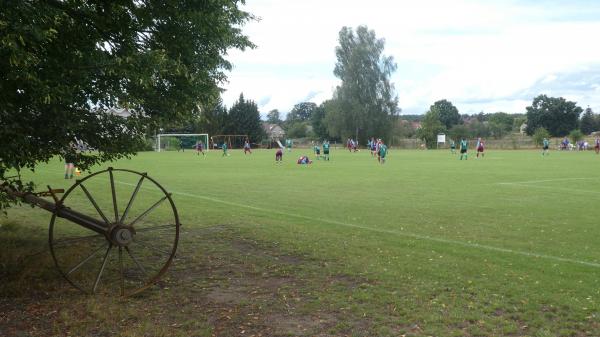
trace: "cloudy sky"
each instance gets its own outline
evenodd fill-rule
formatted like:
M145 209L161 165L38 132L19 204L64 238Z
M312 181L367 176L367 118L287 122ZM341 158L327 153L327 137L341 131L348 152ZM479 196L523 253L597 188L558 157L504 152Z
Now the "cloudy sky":
M531 0L523 1L499 0L495 1L441 0L248 0L245 9L261 19L245 26L244 31L257 46L254 50L230 52L228 58L234 65L223 95L225 104L231 106L242 91L246 98L256 101L263 116L274 108L286 114L297 102L310 101L318 104L331 97L338 80L333 74L338 34L342 26L366 25L386 41L385 54L393 56L399 68L392 77L403 114L423 114L435 100L447 99L454 103L461 113L496 112L522 113L535 96L542 93L575 101L584 108L588 106L600 113L600 0Z

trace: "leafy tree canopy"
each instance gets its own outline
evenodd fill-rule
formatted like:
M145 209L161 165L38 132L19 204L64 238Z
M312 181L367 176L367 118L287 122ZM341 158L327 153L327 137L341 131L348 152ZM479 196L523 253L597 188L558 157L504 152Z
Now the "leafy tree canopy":
M579 117L582 111L581 107L577 106L575 102L568 101L561 97L557 98L544 95L539 95L533 99L532 105L527 107L527 134L532 135L537 128L542 127L548 130L552 136L566 136L570 131L578 128Z
M454 125L458 124L462 122L462 120L457 108L449 101L445 99L434 102L435 103L430 107L430 111L437 111L440 120L446 129L450 129Z
M336 137L343 138L357 133L360 140L366 142L367 137L374 136L384 137L389 134L391 127L391 117L398 113L397 98L394 91L394 87L390 82L391 74L397 69L392 57L383 55L385 40L377 38L374 31L365 26L359 26L355 31L348 27L343 27L339 34L339 44L336 48L337 62L333 73L341 80L341 85L336 88L334 99L338 101L339 108L332 109L332 114L326 117L327 125L330 134Z
M265 134L260 117L258 107L254 101L244 99L243 94L240 94L238 101L236 101L229 111L228 117L229 119L229 127L225 132L231 134L248 135L250 141L256 143L260 142L264 138Z
M244 0L179 0L175 1L141 0L104 1L100 0L52 0L38 1L24 0L20 1L1 1L0 6L0 131L0 180L6 179L7 170L27 168L33 169L36 163L73 150L70 145L75 136L98 151L80 156L78 166L85 169L93 164L132 154L148 126L158 121L175 121L198 113L200 104L218 96L219 86L225 79L225 73L232 65L223 57L229 48L243 49L254 46L241 32L241 26L254 17L238 8ZM102 112L111 107L128 108L133 115L127 119Z
M302 102L295 105L292 110L287 116L286 120L287 124L292 124L296 122L304 122L310 120L313 113L317 108L316 104L312 102Z
M267 121L268 123L277 124L282 124L283 121L281 119L279 110L275 109L273 110L271 110L267 115Z
M595 117L593 112L591 108L589 106L585 111L581 118L580 124L580 128L583 133L587 135L597 130L596 128L597 128Z

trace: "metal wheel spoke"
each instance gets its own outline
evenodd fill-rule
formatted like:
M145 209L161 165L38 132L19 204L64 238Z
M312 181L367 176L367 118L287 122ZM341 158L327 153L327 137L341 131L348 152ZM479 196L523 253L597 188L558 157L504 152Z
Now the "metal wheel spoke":
M168 225L163 225L154 227L150 227L138 229L136 229L136 233L144 232L148 232L162 229L175 228L176 226L172 224L166 224Z
M147 278L148 275L146 271L136 258L133 255L131 251L128 246L125 246L125 248L127 252L137 266Z
M94 207L107 225L109 224L109 220L106 217L102 211L99 207L95 200L84 185L83 184L79 184L79 185L86 195Z
M91 235L82 237L74 238L69 238L57 240L53 242L53 246L56 247L60 247L63 245L68 245L91 239L104 237L102 236L104 235L97 234L95 235Z
M95 293L106 265L107 260L111 249L113 248L112 244L109 244L109 245L104 256L104 258L100 269L98 273L95 281L93 286L92 293Z
M145 177L143 174L142 176L139 180L133 193L122 216L120 220L121 223L125 223L124 222L133 203L139 191L143 181Z
M115 222L118 222L119 218L118 213L118 208L116 196L115 184L114 180L113 171L112 169L109 169L109 173L110 181L112 196L113 204L114 208Z
M120 279L121 287L121 296L124 296L125 290L124 272L122 252L122 248L123 247L119 246L119 265L121 280Z
M147 210L144 212L128 225L134 227L134 224L145 217L163 202L166 200L167 200L168 196L165 196L158 201Z
M171 255L171 252L166 251L161 249L162 248L157 248L153 246L148 244L142 243L140 241L136 241L134 240L133 242L143 247L151 250L157 252L167 255Z
M69 275L78 269L82 266L93 257L102 249L106 246L102 245L83 260L66 273L66 275Z

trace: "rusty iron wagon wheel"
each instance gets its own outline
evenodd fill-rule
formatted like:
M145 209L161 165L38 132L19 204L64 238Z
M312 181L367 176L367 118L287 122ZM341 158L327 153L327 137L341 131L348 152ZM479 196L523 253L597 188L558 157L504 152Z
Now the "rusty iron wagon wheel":
M131 170L108 168L76 181L64 194L58 203L49 225L49 242L51 253L57 268L65 279L76 288L86 293L102 293L129 296L139 293L156 283L169 267L175 256L178 244L180 225L176 207L169 193L156 181L146 174Z

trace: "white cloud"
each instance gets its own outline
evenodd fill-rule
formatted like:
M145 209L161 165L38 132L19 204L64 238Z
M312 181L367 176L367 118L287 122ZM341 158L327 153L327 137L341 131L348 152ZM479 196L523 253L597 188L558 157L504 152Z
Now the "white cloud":
M378 37L386 39L386 54L394 57L400 68L391 79L395 83L403 113L423 113L436 100L446 98L455 103L462 112L495 111L522 112L533 96L525 99L521 96L541 81L556 81L555 74L599 70L596 59L600 52L600 44L594 43L600 31L600 5L594 5L560 1L542 5L528 1L397 1L373 0L369 2L342 0L317 1L249 0L246 9L262 19L244 26L244 31L259 48L245 52L231 51L230 59L236 67L230 74L224 100L229 106L243 91L245 96L258 102L269 98L268 103L261 107L262 114L276 108L285 113L311 93L319 92L310 100L317 103L330 98L338 81L333 75L338 32L342 26L355 27L363 23L375 31ZM592 82L587 92L562 92L559 82L551 89L554 96L568 95L583 105L600 106L600 98L595 95Z

